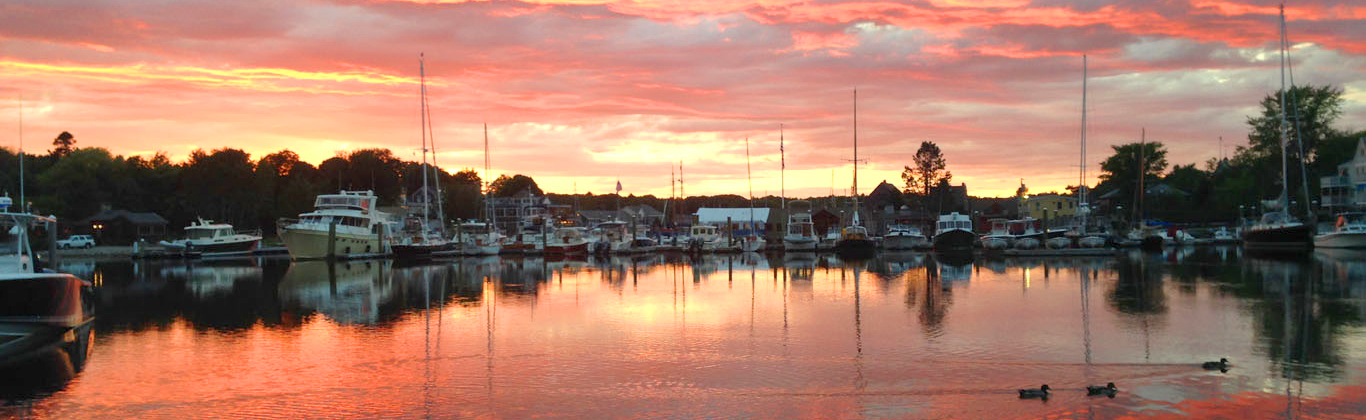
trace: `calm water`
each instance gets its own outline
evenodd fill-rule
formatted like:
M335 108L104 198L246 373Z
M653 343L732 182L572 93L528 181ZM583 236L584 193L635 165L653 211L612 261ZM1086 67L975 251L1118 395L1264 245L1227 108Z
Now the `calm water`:
M274 259L143 263L67 263L65 269L98 283L98 313L86 359L29 369L50 374L44 384L3 387L0 417L37 418L560 418L651 417L830 418L1108 418L1122 416L1233 418L1349 418L1366 414L1366 254L1316 254L1295 258L1263 259L1243 256L1237 248L1200 248L1109 258L984 259L949 262L920 254L885 255L870 262L844 263L827 256L639 257L584 261L486 258L407 267L379 261L329 264ZM1056 391L1048 401L1019 400L1013 390L1046 383ZM1116 382L1118 397L1085 397L1083 385ZM1228 373L1203 370L1198 363L1224 357L1236 364Z

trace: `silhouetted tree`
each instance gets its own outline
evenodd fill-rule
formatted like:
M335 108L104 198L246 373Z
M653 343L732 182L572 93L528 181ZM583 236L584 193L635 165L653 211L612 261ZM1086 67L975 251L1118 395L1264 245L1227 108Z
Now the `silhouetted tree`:
M66 131L62 131L53 141L52 144L55 148L51 151L51 155L56 158L61 158L66 156L75 148L76 140L72 134Z

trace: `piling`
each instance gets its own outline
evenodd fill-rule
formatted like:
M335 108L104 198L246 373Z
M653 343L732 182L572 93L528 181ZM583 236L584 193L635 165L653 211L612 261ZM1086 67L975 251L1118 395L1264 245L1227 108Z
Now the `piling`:
M336 236L337 220L334 218L329 225L326 258L331 260L336 258L336 248L335 244L336 240Z
M57 220L53 220L47 224L48 229L48 251L49 261L48 266L55 272L58 268L58 255L56 250L57 236Z

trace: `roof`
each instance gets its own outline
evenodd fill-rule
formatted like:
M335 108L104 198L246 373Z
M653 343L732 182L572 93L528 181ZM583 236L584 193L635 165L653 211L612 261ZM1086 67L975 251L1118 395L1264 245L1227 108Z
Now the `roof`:
M621 211L632 215L636 217L660 217L664 214L662 212L648 205L641 204L639 205L628 206L622 209Z
M115 209L104 210L99 213L84 220L81 224L87 224L93 221L109 221L118 219L122 219L134 224L145 225L163 225L168 224L168 221L156 213L148 212L132 212L125 210Z
M699 208L694 214L697 218L699 223L723 223L729 220L732 222L749 222L752 213L754 221L768 221L770 210L769 208L753 208L751 213L751 208Z

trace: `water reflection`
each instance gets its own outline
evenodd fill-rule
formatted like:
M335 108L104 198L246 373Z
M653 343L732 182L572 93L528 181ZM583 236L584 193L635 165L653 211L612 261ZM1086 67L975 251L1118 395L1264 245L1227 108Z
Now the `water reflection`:
M1105 258L976 258L888 252L870 260L846 262L825 254L648 255L583 259L471 258L404 266L384 261L302 262L274 259L203 262L99 262L85 267L102 284L89 367L55 387L24 387L19 408L0 408L0 414L45 418L235 416L239 406L266 407L256 417L307 417L326 405L338 417L655 417L848 417L861 414L891 417L1111 417L1140 414L1210 417L1279 417L1288 401L1305 417L1332 417L1334 401L1350 408L1363 404L1362 352L1366 263L1363 253L1320 252L1293 258L1246 257L1235 247L1191 247ZM1101 403L1063 392L1046 404L1022 404L1000 392L1045 381L1063 390L1114 380L1126 391ZM1236 368L1225 374L1200 370L1198 361L1231 358ZM1281 411L1263 407L1274 397Z

